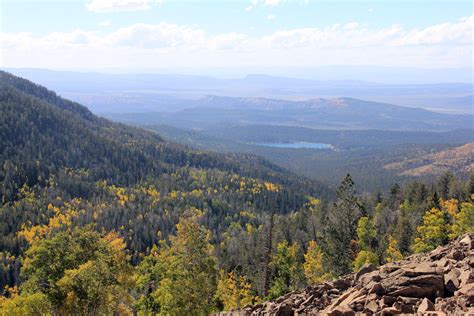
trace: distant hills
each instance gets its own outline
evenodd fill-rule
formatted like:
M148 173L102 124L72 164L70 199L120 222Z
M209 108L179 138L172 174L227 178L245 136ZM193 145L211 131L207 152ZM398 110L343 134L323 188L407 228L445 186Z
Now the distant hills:
M471 128L474 115L451 115L433 112L422 109L362 100L351 98L313 99L302 101L295 101L260 98L247 98L233 97L207 96L193 100L182 100L180 104L175 104L175 111L126 114L109 114L112 118L125 121L129 119L150 124L167 124L171 121L173 126L198 129L214 125L218 122L229 124L251 125L256 124L306 127L328 129L370 129L393 130L444 131L456 129Z
M385 166L386 169L396 170L402 175L415 176L440 175L446 172L463 173L468 173L474 171L474 143L467 143L467 144L426 155L422 155L415 158L407 159L400 162L392 163Z
M232 78L226 77L213 77L205 75L185 75L149 73L141 74L119 74L46 70L40 69L7 69L12 73L49 87L63 96L88 106L95 113L118 112L136 112L163 111L179 107L180 99L196 99L208 95L214 95L238 97L257 97L270 99L303 100L318 98L326 98L347 97L386 103L417 107L449 113L472 113L474 86L472 79L472 71L462 70L462 75L453 75L457 70L436 71L407 69L394 69L358 67L322 67L300 73L288 71L288 74L294 73L294 77L256 74L249 68L247 75ZM275 73L270 69L265 69L269 73ZM387 73L392 75L383 77Z

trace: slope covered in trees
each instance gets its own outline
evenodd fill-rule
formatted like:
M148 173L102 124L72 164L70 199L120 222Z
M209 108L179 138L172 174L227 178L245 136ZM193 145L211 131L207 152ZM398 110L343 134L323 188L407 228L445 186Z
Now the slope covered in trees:
M0 72L0 198L0 284L2 291L0 306L1 313L28 314L104 313L142 311L174 315L194 313L201 314L224 309L231 309L273 298L305 285L333 278L351 271L368 261L377 264L397 260L415 251L427 251L473 228L473 208L474 178L465 183L449 173L443 176L434 184L414 182L402 187L395 184L389 192L360 197L349 174L342 182L336 196L316 182L297 177L255 156L238 154L226 155L193 150L164 140L155 134L108 121L93 115L85 108L32 83Z
M62 99L54 93L23 79L0 72L0 198L2 202L0 213L0 249L2 256L1 287L20 284L19 270L21 258L32 241L44 235L48 229L55 230L66 225L82 227L92 222L96 231L116 231L126 242L133 264L140 262L140 256L160 240L175 232L180 217L186 210L197 209L203 213L202 222L213 232L212 240L215 244L221 241L227 228L237 223L244 226L249 223L257 227L265 221L265 213L271 209L283 215L304 207L309 196L328 197L333 193L316 182L294 176L256 156L233 154L226 155L192 150L183 146L167 142L153 133L110 122L94 115L81 105Z

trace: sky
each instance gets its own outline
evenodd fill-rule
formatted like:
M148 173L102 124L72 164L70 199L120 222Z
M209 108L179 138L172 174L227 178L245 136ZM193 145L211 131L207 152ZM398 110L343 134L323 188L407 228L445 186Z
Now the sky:
M409 0L388 1L288 0L209 1L205 0L90 0L82 1L2 0L0 10L0 67L26 67L65 70L96 70L119 69L124 71L195 68L282 67L310 67L334 65L362 65L396 67L439 68L472 68L473 59L474 29L473 2L468 0L425 1Z

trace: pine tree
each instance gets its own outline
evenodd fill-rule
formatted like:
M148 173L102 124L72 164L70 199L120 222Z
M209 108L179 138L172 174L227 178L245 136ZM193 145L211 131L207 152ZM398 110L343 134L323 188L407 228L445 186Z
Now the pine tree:
M270 215L269 226L266 241L264 257L264 283L263 281L264 288L263 292L264 298L268 296L270 285L271 269L270 265L272 258L273 237L274 223L275 212L273 208Z
M443 174L443 175L439 177L437 185L438 190L440 198L443 200L447 200L450 198L449 194L451 182L454 181L454 177L452 173L447 172Z
M414 231L414 226L412 222L412 218L410 215L410 207L408 201L405 201L400 207L398 219L395 231L395 238L398 242L398 248L404 256L408 255L411 251L411 247Z
M362 211L361 205L355 194L354 184L350 175L347 175L343 180L337 191L338 200L329 211L324 239L321 245L333 274L337 276L346 274L352 272L352 262L355 256L355 249L354 245L356 237L356 227L357 221Z

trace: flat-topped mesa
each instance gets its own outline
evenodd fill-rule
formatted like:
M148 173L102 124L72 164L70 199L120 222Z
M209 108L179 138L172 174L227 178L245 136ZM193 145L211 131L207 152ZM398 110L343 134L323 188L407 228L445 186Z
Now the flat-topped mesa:
M377 268L371 265L363 266L357 273L348 275L340 279L308 287L302 290L289 293L274 300L253 306L249 306L237 311L224 312L215 314L221 316L274 315L348 315L363 314L386 315L402 314L461 315L474 314L474 234L470 233L463 236L451 242L445 246L441 246L429 253L412 255L401 261L386 264Z

